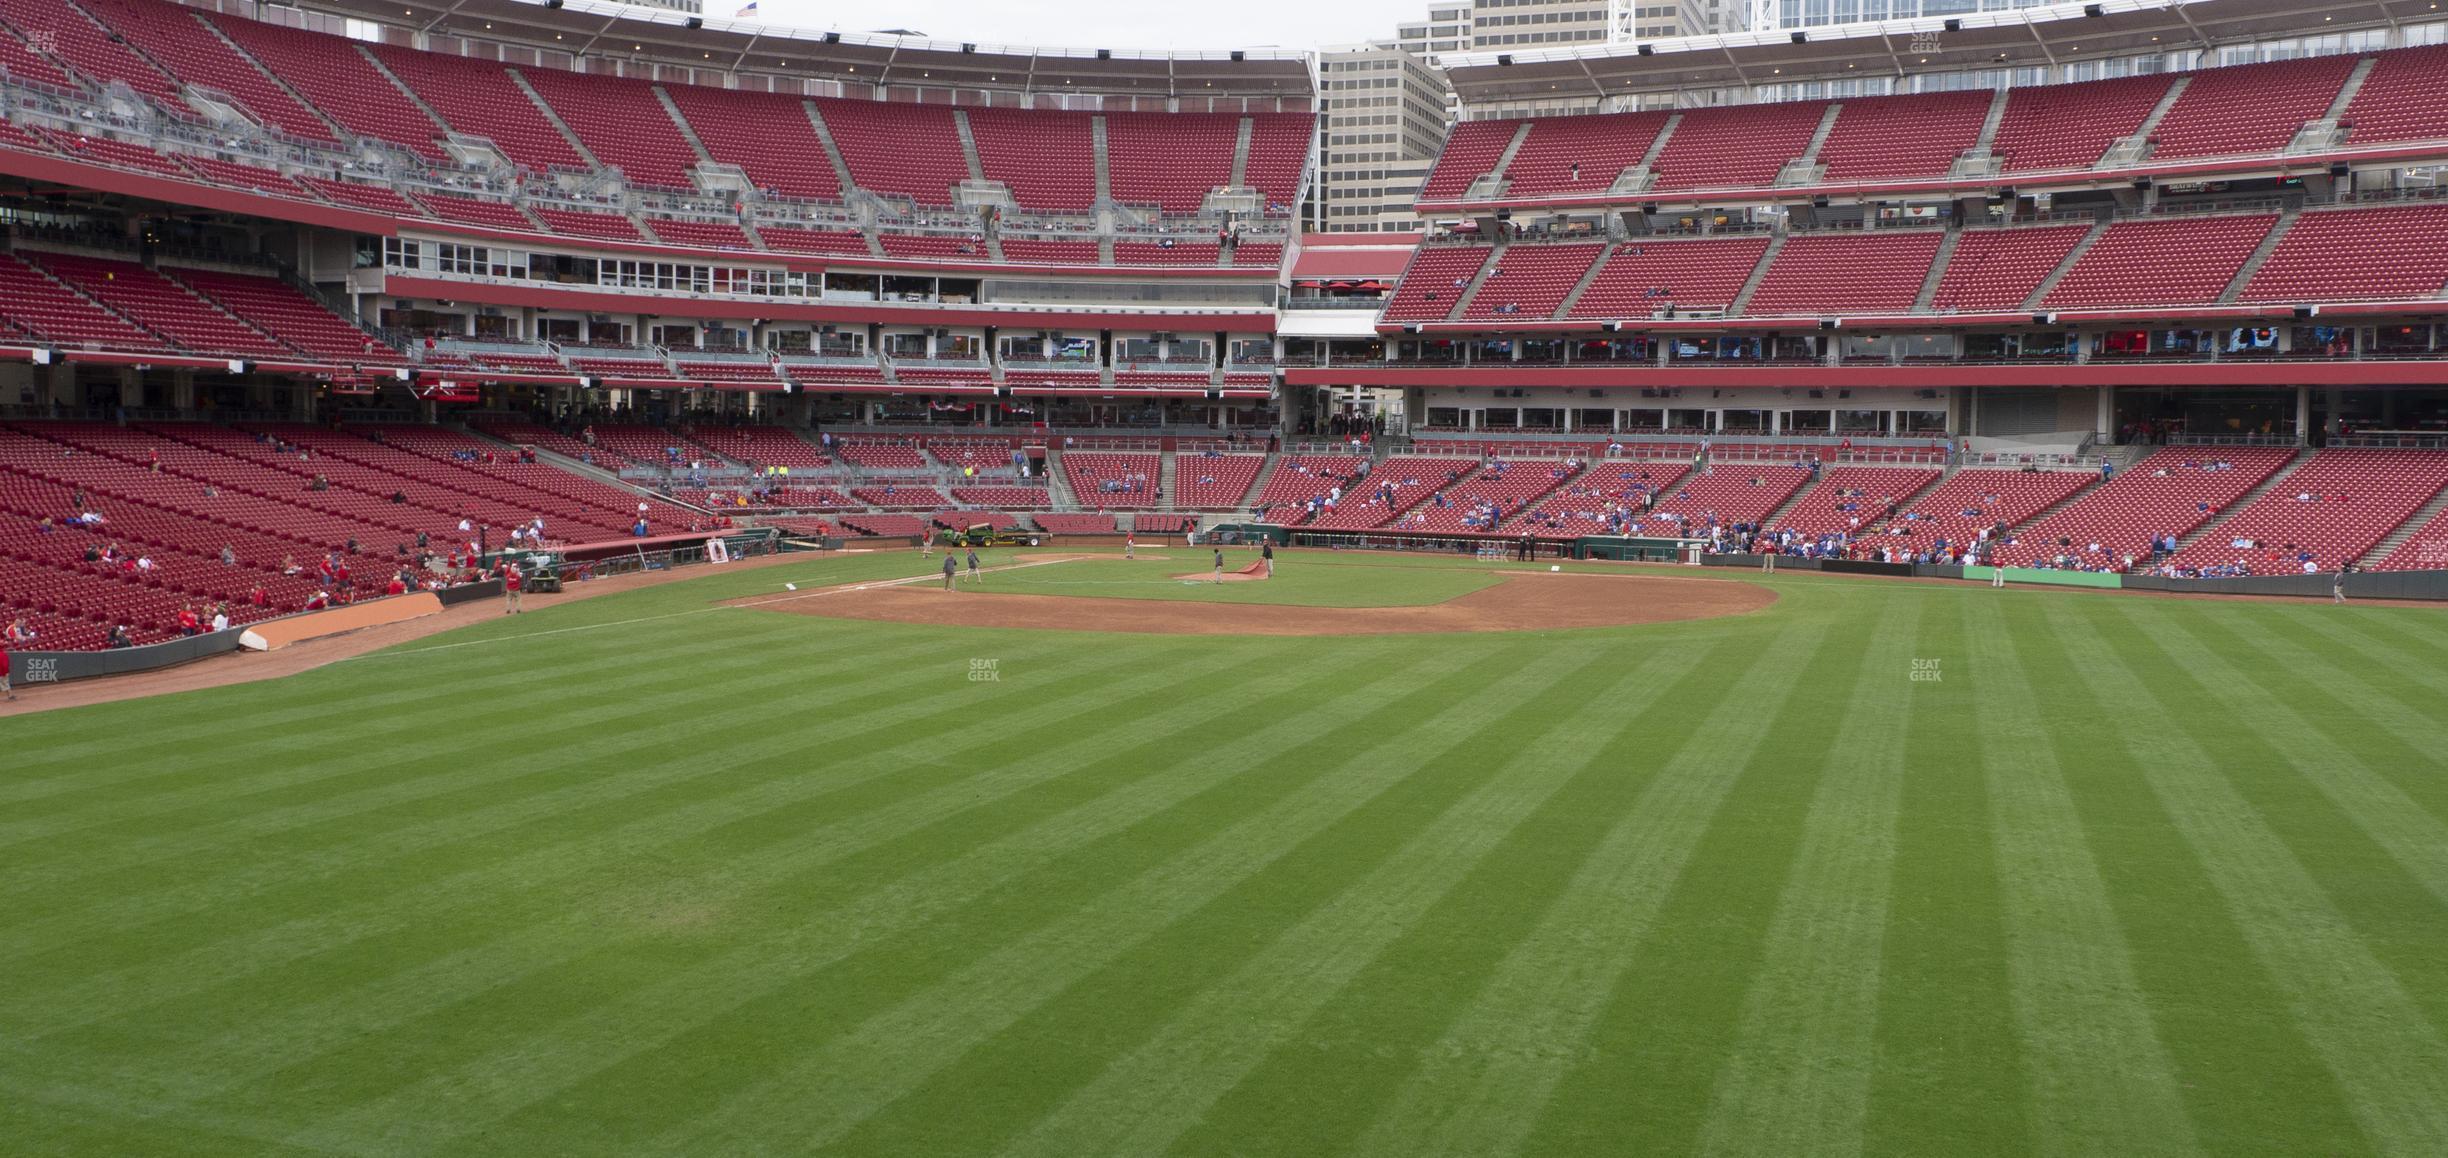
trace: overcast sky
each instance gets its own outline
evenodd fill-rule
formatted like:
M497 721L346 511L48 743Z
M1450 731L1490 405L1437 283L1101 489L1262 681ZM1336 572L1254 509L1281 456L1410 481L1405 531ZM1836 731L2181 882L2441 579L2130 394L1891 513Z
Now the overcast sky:
M1184 3L1179 0L903 0L858 4L832 0L759 0L758 20L849 32L869 32L902 29L925 33L933 39L991 44L1130 49L1217 49L1275 47L1301 50L1391 37L1398 22L1423 18L1430 0L1229 0L1223 3ZM748 0L706 0L707 16L730 16Z

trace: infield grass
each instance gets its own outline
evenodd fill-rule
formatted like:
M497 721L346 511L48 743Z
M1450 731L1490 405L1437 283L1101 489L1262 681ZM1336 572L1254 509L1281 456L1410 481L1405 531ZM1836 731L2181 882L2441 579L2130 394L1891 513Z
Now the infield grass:
M2448 616L2430 609L2204 601L1776 575L1777 605L1739 618L1603 630L1455 636L1188 638L890 625L711 607L714 600L929 573L912 552L728 573L503 619L280 681L0 721L0 1151L67 1154L865 1154L2444 1154L2448 1132ZM1468 561L1290 554L1274 584L1106 586L1203 568L1181 548L1167 561L1066 564L989 576L992 590L1377 605L1451 598L1489 579Z

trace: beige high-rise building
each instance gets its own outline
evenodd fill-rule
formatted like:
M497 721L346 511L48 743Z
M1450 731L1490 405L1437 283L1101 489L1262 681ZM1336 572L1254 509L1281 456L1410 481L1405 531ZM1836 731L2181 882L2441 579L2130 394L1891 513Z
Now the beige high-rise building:
M1421 56L1392 41L1354 48L1322 51L1318 75L1322 153L1317 191L1311 201L1314 227L1327 231L1378 231L1416 229L1419 219L1410 207L1443 145L1449 117L1449 90L1442 73Z

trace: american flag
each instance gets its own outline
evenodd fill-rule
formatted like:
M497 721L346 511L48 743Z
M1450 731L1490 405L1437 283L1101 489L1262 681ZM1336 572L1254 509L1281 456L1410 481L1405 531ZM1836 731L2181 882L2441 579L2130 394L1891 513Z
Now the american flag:
M757 15L759 8L758 3L752 2L737 10L734 18L747 18Z

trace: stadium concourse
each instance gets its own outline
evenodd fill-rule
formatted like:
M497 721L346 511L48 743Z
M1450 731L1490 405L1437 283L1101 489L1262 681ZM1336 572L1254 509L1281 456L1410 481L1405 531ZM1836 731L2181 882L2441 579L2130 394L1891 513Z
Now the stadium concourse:
M2448 567L2447 208L2409 175L2448 158L2443 48L2373 46L2291 61L1955 92L1464 120L1421 189L1424 236L1301 233L1317 134L1307 73L1255 59L1206 64L1194 95L1066 106L734 78L633 75L615 62L512 59L402 32L371 41L152 0L46 0L0 13L0 171L16 175L0 269L2 608L51 649L153 643L221 613L240 623L390 590L467 581L512 527L561 544L769 523L803 535L902 540L981 524L1051 535L1173 534L1224 524L1386 544L1623 536L1705 540L1714 551L2192 577ZM1134 66L1100 57L1065 82L1141 84Z

